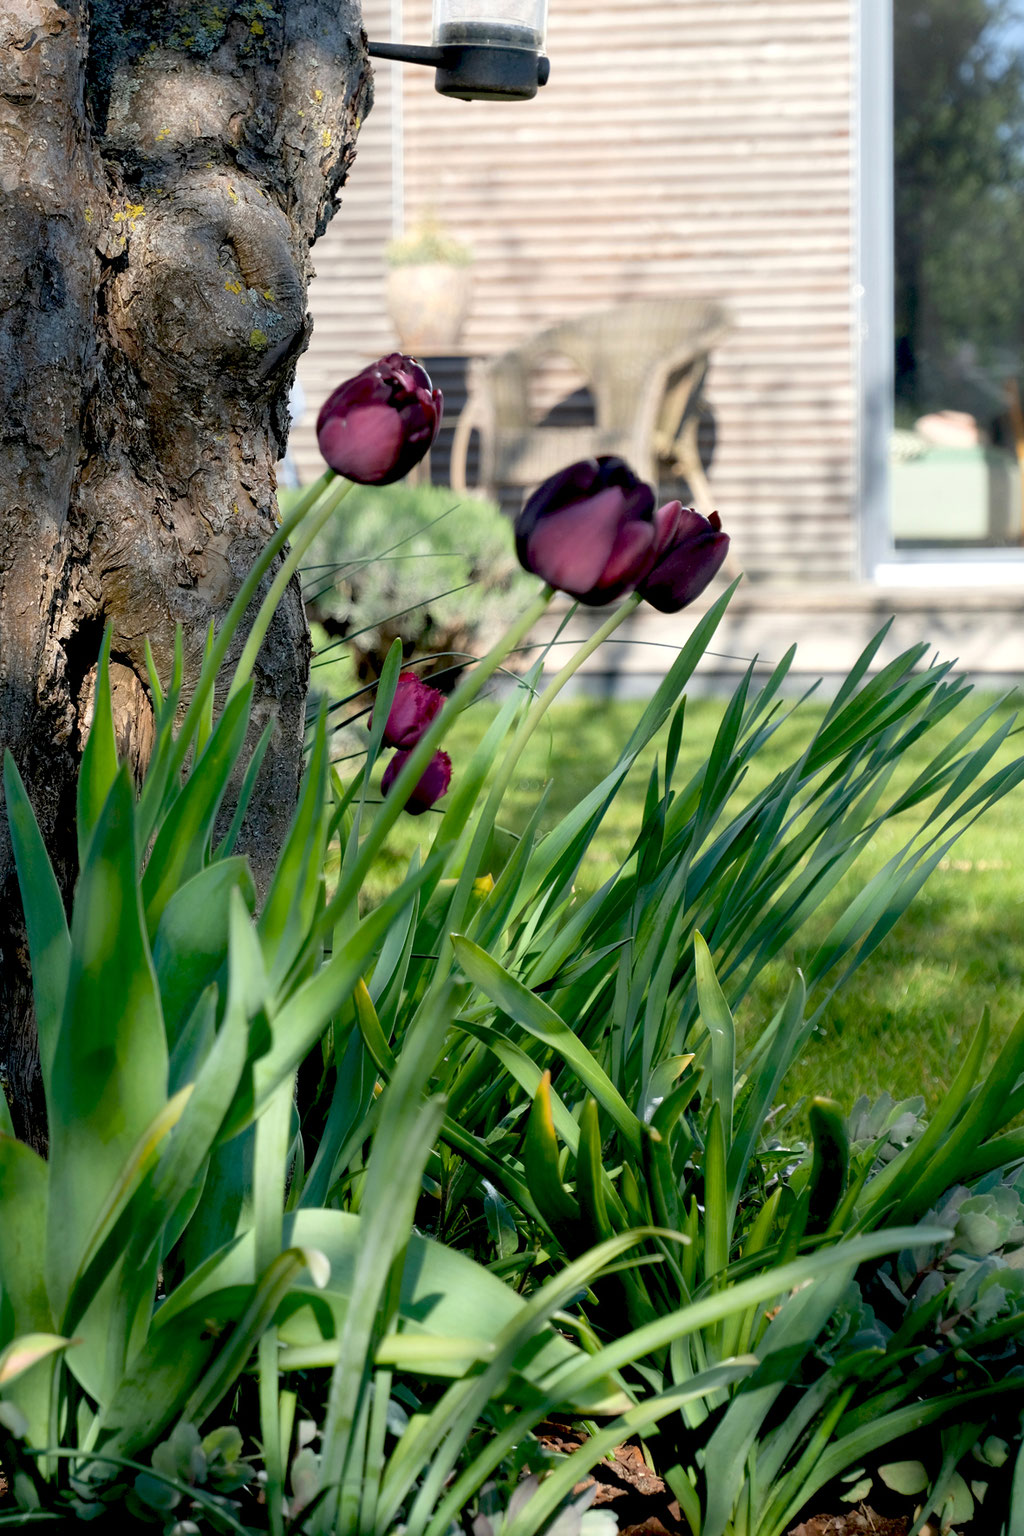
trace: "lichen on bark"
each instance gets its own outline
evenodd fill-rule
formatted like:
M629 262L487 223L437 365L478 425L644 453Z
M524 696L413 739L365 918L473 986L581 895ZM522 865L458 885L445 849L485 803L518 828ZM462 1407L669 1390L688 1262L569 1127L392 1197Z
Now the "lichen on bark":
M148 636L159 667L168 668L176 627L183 630L187 670L195 674L209 623L218 621L275 521L275 467L287 436L287 394L310 328L306 308L311 246L334 212L369 102L369 74L357 3L311 0L95 1L8 0L0 13L0 184L5 235L0 245L0 506L0 744L11 749L24 776L67 896L74 881L73 786L89 714L91 677L104 624L112 624L119 737L140 768L150 740L144 647ZM246 832L257 881L265 879L298 791L309 641L295 585L269 631L258 666L254 723L276 725ZM39 1144L43 1123L20 910L5 817L0 813L0 1053L19 1133Z

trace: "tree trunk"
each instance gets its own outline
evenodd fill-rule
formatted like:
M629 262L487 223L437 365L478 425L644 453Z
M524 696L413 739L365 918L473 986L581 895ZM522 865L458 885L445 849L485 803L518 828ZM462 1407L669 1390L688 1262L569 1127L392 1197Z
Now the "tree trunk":
M187 676L196 677L209 622L218 622L275 521L275 467L287 434L287 394L309 330L306 304L311 245L330 220L370 95L357 0L102 0L8 1L0 18L0 183L5 211L0 261L0 498L0 744L10 748L23 775L66 894L75 880L74 796L77 766L91 707L91 684L103 626L113 623L112 673L119 738L140 763L152 734L143 643L148 635L161 675L169 673L175 627L183 627ZM246 843L259 884L273 864L298 788L310 645L295 582L262 647L253 729L273 717L277 727L248 820ZM37 1144L45 1137L19 902L6 821L0 811L0 1054L18 1133Z

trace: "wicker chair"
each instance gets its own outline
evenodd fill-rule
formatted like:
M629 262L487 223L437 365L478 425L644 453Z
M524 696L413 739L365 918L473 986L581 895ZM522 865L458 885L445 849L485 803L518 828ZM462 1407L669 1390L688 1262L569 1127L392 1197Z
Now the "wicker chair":
M574 460L602 454L620 455L648 482L685 477L695 504L707 516L714 507L697 446L700 398L713 347L731 328L725 310L715 302L696 299L640 299L550 327L504 355L470 364L467 403L457 422L452 443L450 479L453 490L466 493L467 454L472 433L478 430L480 443L479 487L494 498L502 487L529 488ZM596 405L594 426L538 426L530 419L530 376L551 355L566 357L584 374Z

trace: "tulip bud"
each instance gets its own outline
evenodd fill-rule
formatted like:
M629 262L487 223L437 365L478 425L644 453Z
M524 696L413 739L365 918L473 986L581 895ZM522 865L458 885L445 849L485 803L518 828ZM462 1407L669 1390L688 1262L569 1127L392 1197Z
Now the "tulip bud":
M655 517L657 537L653 563L648 572L637 584L639 594L661 612L674 613L693 601L709 584L725 560L730 544L729 536L722 531L717 511L708 519L693 508L684 508L679 501L672 501L659 509Z
M620 459L611 455L577 462L544 482L527 500L515 523L518 558L525 569L588 605L606 604L633 588L650 567L655 545L654 492Z
M416 745L444 704L444 695L423 681L413 672L402 672L399 677L382 739L387 745L407 751ZM372 728L373 718L372 712L367 723Z
M446 752L438 751L434 755L403 808L410 814L419 815L424 813L446 794L451 781L451 760ZM383 775L381 784L382 794L386 797L410 755L408 751L398 751L390 761Z
M443 402L440 390L433 388L427 371L412 358L395 352L371 365L341 385L327 398L318 415L317 430L319 448L329 467L355 483L385 485L401 479L424 457L435 439L440 425Z

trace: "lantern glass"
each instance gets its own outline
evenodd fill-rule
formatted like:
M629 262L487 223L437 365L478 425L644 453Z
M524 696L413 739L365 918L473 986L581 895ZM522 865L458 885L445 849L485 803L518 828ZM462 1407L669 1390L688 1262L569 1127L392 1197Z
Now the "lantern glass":
M547 0L433 0L433 41L437 46L469 45L521 49L540 54L544 47Z

